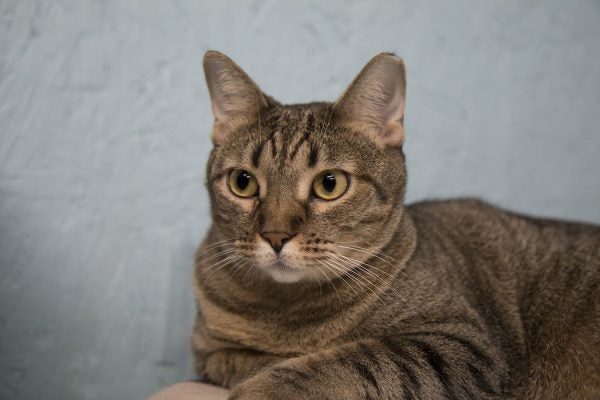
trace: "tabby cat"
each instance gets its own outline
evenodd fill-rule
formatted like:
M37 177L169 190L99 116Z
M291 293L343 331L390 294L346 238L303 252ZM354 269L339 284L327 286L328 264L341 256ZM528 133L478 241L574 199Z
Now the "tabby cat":
M206 174L214 221L196 257L197 320L192 340L198 374L208 381L232 389L229 399L600 399L600 226L531 218L510 213L476 200L429 201L407 206L403 204L407 177L402 147L404 138L405 72L402 60L387 52L372 58L337 102L283 105L263 93L241 68L220 52L210 51L204 56L204 67L214 115L213 144Z

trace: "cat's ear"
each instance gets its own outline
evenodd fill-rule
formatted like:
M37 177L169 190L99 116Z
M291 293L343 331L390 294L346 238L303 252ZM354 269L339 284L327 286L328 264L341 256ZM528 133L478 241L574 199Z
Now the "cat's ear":
M209 51L204 54L203 65L206 80L211 100L212 109L215 120L212 135L213 142L217 143L221 142L232 132L241 126L250 122L257 118L261 109L268 106L270 100L241 68L225 55L216 51Z
M403 60L391 53L381 53L370 60L334 105L340 118L339 123L352 129L362 131L371 136L374 141L383 146L401 146L404 139L404 118L406 83L405 70Z

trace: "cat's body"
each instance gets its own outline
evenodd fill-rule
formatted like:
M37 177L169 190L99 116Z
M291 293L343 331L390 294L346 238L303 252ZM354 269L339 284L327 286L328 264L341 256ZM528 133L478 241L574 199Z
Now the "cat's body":
M198 316L193 341L199 374L218 384L233 388L232 399L472 399L495 398L536 399L600 399L600 227L517 216L474 200L421 203L406 207L402 205L405 183L404 157L402 153L403 78L395 82L398 58L381 54L368 64L339 102L284 107L261 95L237 66L218 53L210 53L205 64L216 117L213 151L208 170L214 223L196 258ZM223 129L224 110L237 117L243 110L228 103L227 86L233 82L235 90L263 100L255 117L235 118ZM328 201L303 193L322 190L319 172L339 169L347 174L347 191ZM245 181L227 179L238 170L251 171L258 188L247 197ZM389 105L380 131L373 116L377 106ZM378 100L376 93L395 85L401 87L401 104L395 91ZM334 185L346 179L335 175Z

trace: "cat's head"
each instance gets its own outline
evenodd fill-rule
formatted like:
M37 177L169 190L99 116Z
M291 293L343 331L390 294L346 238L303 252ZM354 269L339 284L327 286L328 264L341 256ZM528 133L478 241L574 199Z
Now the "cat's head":
M204 57L204 68L215 119L212 135L214 145L207 169L207 179L212 205L214 239L221 253L220 263L263 272L278 282L321 281L344 275L358 268L365 268L363 262L379 253L390 240L402 215L406 178L402 146L404 133L403 122L405 99L405 72L402 60L390 53L379 54L367 64L340 98L335 103L319 103L283 105L263 93L244 71L225 55L210 50Z

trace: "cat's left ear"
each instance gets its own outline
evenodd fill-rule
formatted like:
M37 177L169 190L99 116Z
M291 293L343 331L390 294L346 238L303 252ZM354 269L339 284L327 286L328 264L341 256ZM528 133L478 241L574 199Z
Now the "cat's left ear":
M339 116L339 123L343 126L366 133L379 145L397 147L402 145L404 138L404 118L406 82L404 63L400 58L391 53L381 53L370 60L339 99L335 102L334 106Z
M207 84L210 95L213 114L215 119L213 128L212 137L214 143L220 143L232 132L245 124L252 123L259 115L260 111L274 101L266 96L243 70L228 57L218 51L208 51L203 57L203 65Z

